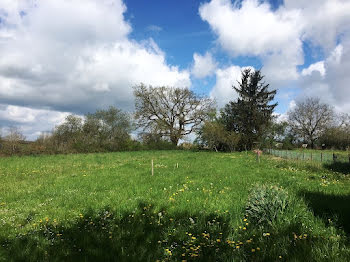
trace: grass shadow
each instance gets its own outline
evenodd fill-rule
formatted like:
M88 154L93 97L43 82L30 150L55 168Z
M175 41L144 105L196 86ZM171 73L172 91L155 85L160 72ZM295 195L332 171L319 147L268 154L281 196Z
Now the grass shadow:
M335 223L340 228L344 230L349 237L350 235L350 195L338 195L326 194L318 192L311 192L305 191L300 193L305 199L308 205L313 211L315 215L320 217L324 220L326 224Z
M146 261L171 260L175 257L190 261L191 259L202 260L205 256L205 261L212 260L222 260L227 253L223 245L220 249L220 253L217 245L213 245L211 239L224 239L230 231L228 219L214 214L199 217L188 213L179 213L170 217L165 209L155 210L152 205L141 203L135 211L116 216L112 209L106 208L98 212L91 210L81 215L75 220L71 221L68 225L58 224L52 221L43 221L33 230L25 234L19 234L13 239L0 239L0 262L2 258L6 261ZM199 243L203 243L202 248L198 248ZM210 232L210 238L207 237L206 232Z
M186 212L173 214L168 214L166 209L155 209L152 205L142 203L134 211L118 215L108 208L98 211L91 210L81 215L74 220L64 224L60 224L53 221L43 221L34 229L28 232L19 234L14 238L0 238L0 261L121 261L282 261L301 261L306 257L311 261L320 261L312 254L313 246L320 247L320 240L310 238L311 232L305 232L301 222L283 226L276 231L265 231L269 228L257 228L242 219L241 229L234 229L230 223L229 216L213 214L190 214ZM265 232L272 232L268 237ZM344 259L339 261L348 261Z
M324 165L325 168L335 172L341 173L347 175L349 175L350 173L350 163L342 162L333 162L335 163L325 164Z

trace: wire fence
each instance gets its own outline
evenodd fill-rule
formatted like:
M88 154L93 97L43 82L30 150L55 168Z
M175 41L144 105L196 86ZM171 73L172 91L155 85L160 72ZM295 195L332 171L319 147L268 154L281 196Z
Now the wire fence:
M349 163L350 165L350 153L346 154L347 153L341 154L337 153L308 151L306 150L299 151L291 150L284 150L268 149L264 149L264 152L281 158L294 160L301 161L307 161L325 163L336 163L334 162Z

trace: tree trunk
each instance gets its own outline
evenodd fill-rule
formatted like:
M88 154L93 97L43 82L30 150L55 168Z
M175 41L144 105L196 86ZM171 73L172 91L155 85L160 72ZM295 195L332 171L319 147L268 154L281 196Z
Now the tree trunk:
M179 139L179 138L175 136L171 136L170 139L172 144L176 146L177 146Z

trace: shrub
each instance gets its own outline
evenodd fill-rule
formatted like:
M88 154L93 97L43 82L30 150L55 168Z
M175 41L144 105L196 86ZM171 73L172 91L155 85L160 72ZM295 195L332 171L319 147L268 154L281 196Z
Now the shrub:
M268 224L271 225L275 219L285 211L288 206L289 199L288 194L285 190L276 186L270 185L257 185L250 192L246 206L246 214L250 217L250 221L259 225L264 225Z

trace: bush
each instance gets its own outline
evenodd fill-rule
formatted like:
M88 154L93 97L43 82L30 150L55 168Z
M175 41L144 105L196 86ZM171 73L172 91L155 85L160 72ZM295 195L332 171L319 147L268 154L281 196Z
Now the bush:
M271 225L275 219L285 211L288 206L289 200L288 193L283 189L276 186L268 185L257 185L250 192L246 206L246 214L250 217L250 221L259 225Z

